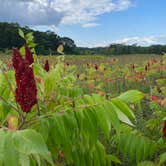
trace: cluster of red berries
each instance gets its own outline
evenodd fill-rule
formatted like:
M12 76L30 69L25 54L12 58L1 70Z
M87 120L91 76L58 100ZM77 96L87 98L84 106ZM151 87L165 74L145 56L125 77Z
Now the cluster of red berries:
M47 59L44 66L44 70L48 72L49 70L49 63Z
M97 69L99 68L97 64L95 64L94 68L95 66L95 70L99 70Z
M25 112L30 112L33 105L34 106L37 102L37 90L33 72L32 65L34 61L33 56L30 50L26 45L25 47L25 58L21 55L18 49L13 49L13 59L12 57L13 66L15 70L16 86L15 96L16 100L20 105L24 113Z

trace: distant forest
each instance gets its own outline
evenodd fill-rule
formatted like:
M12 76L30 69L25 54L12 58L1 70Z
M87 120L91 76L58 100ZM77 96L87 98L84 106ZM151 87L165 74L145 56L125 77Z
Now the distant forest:
M2 23L1 21L0 26L0 51L4 51L7 49L11 49L14 47L18 47L18 48L23 45L25 41L20 37L18 33L18 29L22 29L22 30L25 34L31 32L33 32L34 39L35 41L33 42L37 43L36 50L37 54L42 54L46 55L51 54L57 54L56 50L59 45L62 44L64 45L65 49L65 53L69 54L73 54L76 47L76 46L73 40L67 37L61 37L54 33L55 32L47 31L45 32L35 31L26 26L27 27L20 27L19 24L15 23Z
M64 44L64 50L65 54L86 55L100 54L101 55L115 55L136 54L161 54L166 53L166 45L153 45L146 47L136 45L112 44L106 47L97 47L93 48L77 47L74 41L74 40L71 39L67 37L61 37L56 34L55 33L50 31L42 32L33 30L26 26L27 27L20 27L20 25L16 23L11 23L1 22L0 25L0 51L10 50L14 47L19 47L24 44L24 40L19 36L18 31L19 28L23 30L25 34L26 33L33 32L35 43L37 43L36 50L37 54L47 55L50 54L57 54L56 49L60 44Z

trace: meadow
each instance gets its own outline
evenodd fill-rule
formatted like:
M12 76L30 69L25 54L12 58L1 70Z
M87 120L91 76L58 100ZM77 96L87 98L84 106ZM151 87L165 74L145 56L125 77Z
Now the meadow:
M99 55L89 56L62 55L58 56L39 56L32 54L33 48L23 45L24 55L21 49L14 49L12 55L1 56L0 69L0 165L11 166L35 166L39 165L44 166L52 165L61 166L116 166L120 165L125 166L164 166L166 163L166 63L166 55L161 56L157 55L134 55L112 56L103 56Z
M154 58L154 59L158 60L162 58L162 55L150 54L128 54L126 55L112 55L108 56L102 55L65 55L65 62L70 64L71 65L77 65L77 67L81 67L86 64L101 64L101 63L105 64L109 64L111 65L113 59L115 59L119 62L116 64L120 66L124 66L127 64L140 64L144 63L144 62ZM51 65L55 65L57 63L57 59L58 55L49 55L45 56L41 55L38 55L38 58L42 64L47 59L49 59ZM4 63L11 63L12 53L12 51L8 50L5 52L0 52L0 59L4 61L6 62Z

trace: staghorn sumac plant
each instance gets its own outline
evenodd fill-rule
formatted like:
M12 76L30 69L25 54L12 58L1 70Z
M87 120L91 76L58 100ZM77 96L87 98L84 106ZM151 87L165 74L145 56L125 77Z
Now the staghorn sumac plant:
M43 165L41 166L56 165L93 166L108 166L114 163L121 163L117 154L109 150L104 142L111 140L117 145L117 150L125 154L133 152L131 155L129 155L135 159L135 163L142 161L149 157L153 157L156 147L155 142L145 138L133 130L136 119L134 114L129 106L130 102L134 104L144 98L144 94L136 90L131 90L111 99L105 97L98 94L85 94L81 86L77 82L75 75L76 66L66 67L63 56L58 56L58 62L55 68L50 67L48 73L31 52L33 43L31 35L25 35L29 36L27 45L21 48L20 52L14 49L13 56L13 60L14 68L7 70L5 64L2 64L0 70L0 158L0 165L9 166L27 165L28 166ZM20 31L21 36L24 37L24 33ZM133 142L130 147L129 141ZM134 151L137 154L133 157ZM28 41L32 45L28 46ZM152 148L151 152L148 148ZM126 131L129 127L131 129Z
M13 59L12 57L13 66L15 70L16 88L15 94L16 102L19 103L23 111L28 113L29 112L30 112L33 105L37 104L37 90L34 75L32 67L32 63L34 62L32 54L27 46L25 46L25 49L26 53L25 58L22 57L18 50L19 49L13 49Z
M49 69L49 63L47 59L44 65L45 72L46 70L48 73Z

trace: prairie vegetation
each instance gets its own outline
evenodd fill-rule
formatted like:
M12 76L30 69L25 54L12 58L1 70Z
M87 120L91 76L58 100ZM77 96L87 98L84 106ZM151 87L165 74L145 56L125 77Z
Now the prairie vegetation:
M164 166L166 163L166 62L166 56L150 55L128 55L108 57L91 55L92 56L37 56L34 49L33 38L31 35L25 36L20 31L20 35L26 40L26 46L12 50L12 57L2 57L0 63L0 165L11 166L25 165L30 166L42 165L43 166L53 165L62 166L108 166L112 165L133 166ZM63 49L58 49L59 53L63 53Z

